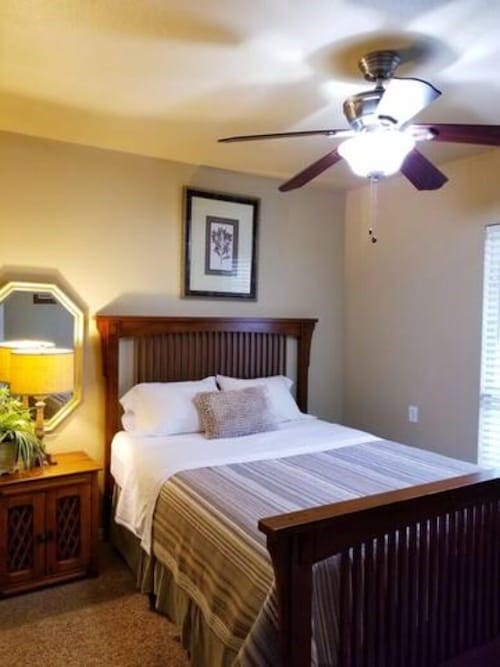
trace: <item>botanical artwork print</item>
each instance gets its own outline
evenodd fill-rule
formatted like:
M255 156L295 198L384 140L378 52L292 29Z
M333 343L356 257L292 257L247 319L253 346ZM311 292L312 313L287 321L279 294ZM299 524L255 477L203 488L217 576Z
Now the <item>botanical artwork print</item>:
M236 275L237 271L238 247L238 220L212 216L206 216L206 241L205 264L205 274L210 275Z
M183 296L229 299L243 299L256 300L257 266L256 250L257 246L260 201L254 197L240 196L223 193L215 193L185 188L184 246L184 285Z

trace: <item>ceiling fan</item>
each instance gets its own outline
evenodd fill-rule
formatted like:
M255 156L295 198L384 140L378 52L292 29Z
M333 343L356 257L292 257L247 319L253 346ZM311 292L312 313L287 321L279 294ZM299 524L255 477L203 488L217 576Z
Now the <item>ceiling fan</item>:
M227 137L218 140L223 143L312 136L317 135L346 139L339 146L308 166L278 188L284 192L301 187L341 160L346 159L354 173L375 180L399 171L419 190L435 190L443 186L449 179L414 146L421 141L432 141L496 146L500 145L500 125L490 125L425 123L408 123L412 118L440 96L441 92L428 82L417 78L401 78L393 76L401 61L397 52L390 50L377 50L369 53L359 61L358 65L365 79L376 84L374 89L353 95L345 100L342 108L351 129L328 129Z

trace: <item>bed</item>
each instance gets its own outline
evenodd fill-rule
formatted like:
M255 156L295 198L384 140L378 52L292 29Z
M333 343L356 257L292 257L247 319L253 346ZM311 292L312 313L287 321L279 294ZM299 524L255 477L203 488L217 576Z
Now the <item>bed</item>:
M215 467L203 460L191 470L175 474L162 488L156 505L170 507L168 519L156 520L156 533L163 539L140 564L143 589L156 595L156 605L173 617L183 607L183 640L195 664L202 664L206 657L196 653L206 631L203 618L210 614L194 589L179 589L172 552L181 560L195 540L216 539L207 530L228 532L225 522L235 526L244 550L251 541L254 551L247 551L247 579L258 591L255 608L265 599L257 618L246 622L259 630L226 654L210 664L279 664L304 667L311 664L366 665L435 665L460 655L500 635L500 572L499 513L500 481L494 471L480 471L473 466L434 455L423 461L424 452L355 432L338 433L343 446L320 449L316 455L290 450L264 462L223 460ZM255 318L181 318L98 316L106 389L105 512L109 519L114 483L111 471L111 440L120 429L119 390L120 349L129 340L133 347L133 381L138 382L197 380L218 373L238 377L260 377L287 374L287 340L295 339L297 402L302 412L307 410L307 377L314 320ZM334 470L357 471L358 478L372 479L381 460L397 460L393 469L406 475L404 482L379 478L366 495L347 489L346 495L327 495L345 486L345 479L327 480L323 489L306 502L287 499L286 488L274 503L262 504L253 518L232 515L231 496L207 491L206 476L217 478L211 488L229 489L244 476L252 485L275 473L276 461L286 462L286 475L296 475L296 460L302 456L316 469L318 457L331 458ZM227 592L224 611L234 606L245 577L244 567L231 578L239 584ZM327 428L314 421L302 424L302 439L314 440L310 430ZM264 658L256 648L262 642L272 647ZM324 635L330 633L334 646L325 648ZM275 435L263 435L265 450ZM243 637L246 630L236 618L235 625ZM318 605L328 605L328 613L318 614ZM188 524L194 510L199 518Z

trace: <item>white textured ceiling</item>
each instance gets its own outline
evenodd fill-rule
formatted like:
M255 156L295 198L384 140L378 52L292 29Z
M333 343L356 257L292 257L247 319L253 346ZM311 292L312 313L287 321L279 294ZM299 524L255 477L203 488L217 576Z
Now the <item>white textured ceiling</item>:
M374 47L400 49L405 62L397 74L426 77L444 94L416 118L422 121L500 123L500 2L494 0L407 1L371 0L202 0L191 2L177 0L0 0L0 129L168 159L279 177L285 180L328 151L338 142L324 137L223 145L216 143L218 136L346 126L341 104L347 95L369 88L356 68L358 58ZM437 163L484 149L429 144L421 150ZM342 163L317 180L323 184L342 188L360 183Z

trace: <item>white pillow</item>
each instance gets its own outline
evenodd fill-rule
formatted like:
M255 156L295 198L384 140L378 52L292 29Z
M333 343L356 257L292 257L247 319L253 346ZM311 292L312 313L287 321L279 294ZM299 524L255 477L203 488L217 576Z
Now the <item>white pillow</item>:
M217 391L216 378L212 376L199 381L156 383L142 383L134 386L119 400L125 412L122 418L123 429L142 435L171 435L201 431L201 426L197 411L193 401L194 396L200 392Z
M242 379L216 375L217 383L223 391L241 389L249 387L260 386L266 387L271 412L276 422L280 422L301 419L308 416L300 411L290 391L293 383L289 378L282 375L250 379Z

